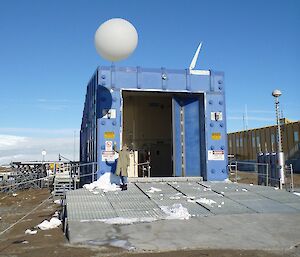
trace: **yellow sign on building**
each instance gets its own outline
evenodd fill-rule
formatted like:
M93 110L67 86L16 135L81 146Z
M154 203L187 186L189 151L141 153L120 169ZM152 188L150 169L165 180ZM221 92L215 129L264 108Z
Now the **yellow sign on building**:
M212 137L211 135L212 140L221 140L221 133L212 133Z
M115 133L113 132L104 132L104 138L107 139L114 139L115 137Z

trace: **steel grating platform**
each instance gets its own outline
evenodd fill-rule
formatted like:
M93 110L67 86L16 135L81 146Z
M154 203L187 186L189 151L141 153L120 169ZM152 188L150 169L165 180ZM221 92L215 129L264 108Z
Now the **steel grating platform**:
M99 220L115 218L119 217L126 218L143 218L166 219L166 214L159 208L162 206L172 206L175 204L180 204L187 209L192 216L197 217L210 215L229 214L258 213L291 213L300 212L300 198L296 195L269 187L230 183L223 183L201 182L192 181L178 182L167 182L129 183L127 191L116 191L112 192L94 191L91 192L84 189L80 189L68 192L66 197L68 221L76 221Z
M89 233L88 231L83 231L78 234L78 230L84 222L98 226L108 226L104 224L107 220L119 218L124 219L134 219L134 222L153 221L162 221L168 218L161 208L163 206L171 207L175 204L180 204L187 209L192 218L216 217L224 215L279 214L297 215L300 214L300 197L287 192L270 187L230 183L217 183L197 181L179 181L159 182L141 182L129 183L127 191L104 192L100 190L89 191L85 189L79 189L67 192L66 197L67 232L71 241L82 240L79 238L86 238Z

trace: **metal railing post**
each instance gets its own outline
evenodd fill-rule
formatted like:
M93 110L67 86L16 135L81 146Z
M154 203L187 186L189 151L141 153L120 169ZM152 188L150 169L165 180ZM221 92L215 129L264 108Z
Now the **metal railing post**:
M94 183L95 179L95 165L93 162L92 167L92 180Z
M269 184L269 164L266 164L266 186L270 185Z
M151 170L150 163L148 163L148 176L149 178L151 174L150 173L150 168Z
M237 161L235 161L235 181L237 184L237 178L238 168Z
M291 180L291 189L292 193L294 191L294 187L293 172L293 168L292 164L290 164L290 168Z

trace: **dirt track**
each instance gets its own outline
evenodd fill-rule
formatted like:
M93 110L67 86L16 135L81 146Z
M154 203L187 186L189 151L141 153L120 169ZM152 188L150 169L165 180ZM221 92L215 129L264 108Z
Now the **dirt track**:
M61 228L44 231L38 230L37 235L25 235L25 230L29 228L33 228L45 219L49 220L52 216L60 207L53 203L52 199L46 200L49 196L49 190L27 190L18 193L14 198L12 195L0 194L0 215L2 219L0 221L0 233L11 224L15 223L19 219L25 215L35 207L45 201L39 208L7 232L0 236L0 257L4 256L45 257L55 256L74 257L120 256L131 257L135 256L152 257L172 257L170 256L191 257L205 256L212 257L227 257L231 256L235 257L239 256L250 257L267 257L290 256L298 256L295 252L277 253L258 251L244 251L222 250L191 250L171 252L151 253L140 253L128 252L118 248L108 247L103 246L99 247L89 246L70 246L63 233Z

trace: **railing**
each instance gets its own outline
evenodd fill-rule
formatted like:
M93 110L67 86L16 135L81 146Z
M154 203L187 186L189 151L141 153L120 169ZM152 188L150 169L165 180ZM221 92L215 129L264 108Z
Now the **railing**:
M270 181L270 174L269 165L264 163L245 162L243 161L230 161L228 165L229 174L229 178L235 182L237 182L240 180L245 180L246 183L250 180L254 182L252 183L263 184L267 186L268 186ZM239 173L243 174L244 171L244 175L247 171L248 177L245 176L243 177L238 176ZM242 171L241 167L243 167Z
M51 176L47 176L35 178L26 179L22 181L16 177L11 177L11 179L1 181L0 188L0 192L13 192L30 188L51 188L51 184L54 177L52 174Z
M229 179L236 183L247 183L268 186L272 186L279 187L280 185L279 170L278 172L279 167L275 165L272 165L265 163L246 162L240 161L230 161L228 165ZM285 189L290 192L294 191L294 177L292 164L285 166ZM248 168L244 169L246 165Z
M285 187L287 191L292 192L294 191L294 180L293 167L291 163L290 165L286 165L285 168Z
M70 170L62 172L56 172L50 173L43 170L43 172L30 171L30 172L15 168L14 167L13 171L8 173L7 178L0 181L0 192L14 192L20 190L31 188L47 188L51 191L55 190L55 186L60 182L63 188L70 188L75 189L80 186L80 181L89 183L96 180L97 174L97 162L82 164L74 163L70 163Z
M139 174L141 173L142 177L147 177L151 177L151 168L150 163L151 162L147 161L146 162L135 164L138 168L138 175ZM145 174L147 171L147 176ZM141 172L139 172L140 169Z

